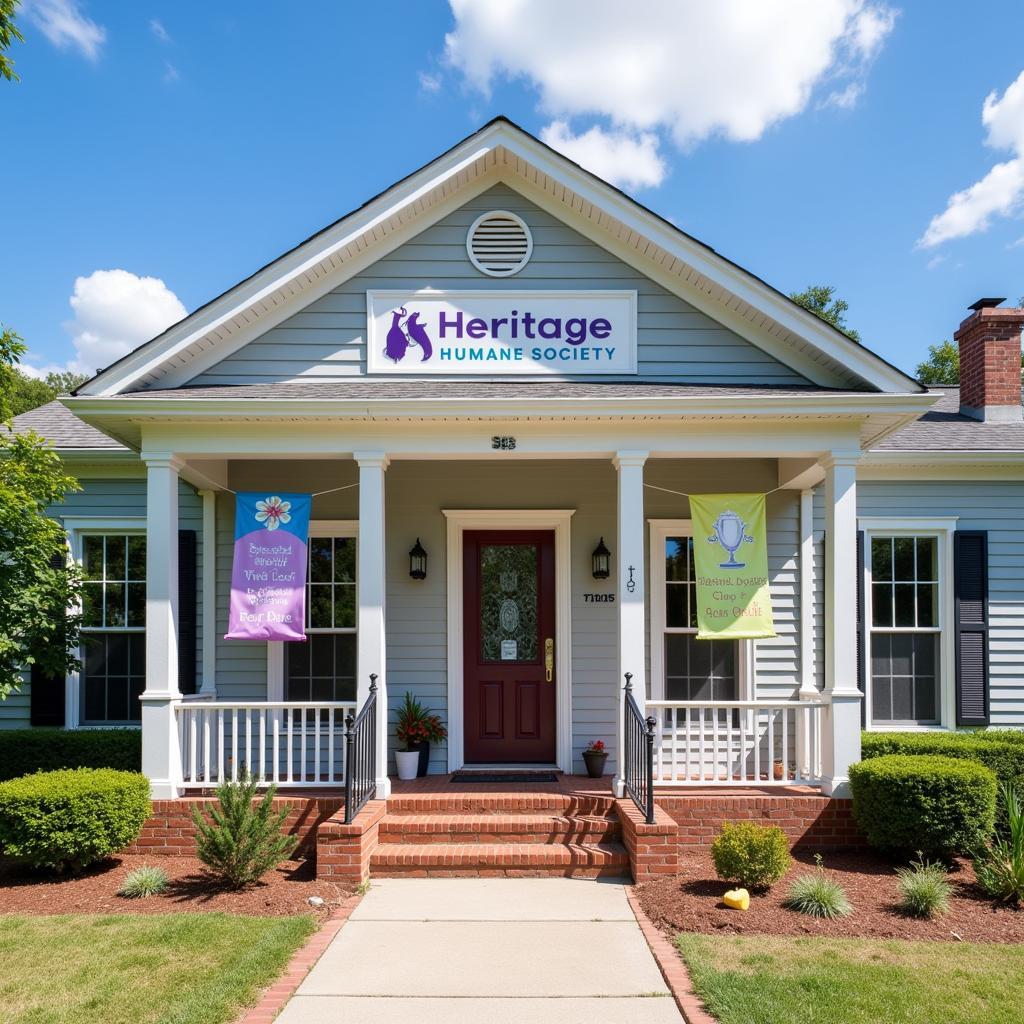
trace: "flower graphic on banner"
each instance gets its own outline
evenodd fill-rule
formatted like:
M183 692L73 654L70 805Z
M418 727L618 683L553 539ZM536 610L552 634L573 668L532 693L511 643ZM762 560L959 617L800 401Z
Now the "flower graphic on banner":
M270 496L265 499L259 500L255 503L257 511L255 515L256 521L262 523L269 530L277 530L280 525L289 523L291 519L290 511L292 502L282 500L280 496Z

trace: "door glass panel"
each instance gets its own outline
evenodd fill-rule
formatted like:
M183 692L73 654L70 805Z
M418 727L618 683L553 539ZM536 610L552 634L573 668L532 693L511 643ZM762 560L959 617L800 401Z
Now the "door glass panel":
M481 657L484 662L536 662L539 656L538 629L538 549L536 544L485 545L480 547L480 617Z

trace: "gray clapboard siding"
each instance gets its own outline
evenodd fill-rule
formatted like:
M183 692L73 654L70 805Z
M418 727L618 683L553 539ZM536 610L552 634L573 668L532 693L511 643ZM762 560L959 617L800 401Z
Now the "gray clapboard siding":
M366 294L367 289L478 288L514 290L535 287L558 289L630 288L638 291L638 379L666 381L797 385L809 383L801 375L650 280L506 186L498 185L472 200L374 264L191 381L197 385L232 384L339 378L366 374ZM534 238L533 257L524 269L509 279L489 278L477 271L469 261L465 246L467 230L480 213L497 208L513 209L527 221Z

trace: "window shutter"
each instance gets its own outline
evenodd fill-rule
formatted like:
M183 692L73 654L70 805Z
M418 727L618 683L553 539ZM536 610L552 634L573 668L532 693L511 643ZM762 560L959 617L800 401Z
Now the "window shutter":
M956 664L956 725L961 726L983 726L989 724L988 554L986 531L957 530L954 535L954 585Z
M856 673L857 685L862 695L866 693L866 667L865 642L866 634L864 580L866 563L865 532L859 529L856 536L856 654L857 660ZM861 699L861 722L863 728L866 724L866 701Z
M63 727L65 723L65 700L66 678L62 675L55 676L44 672L38 664L33 664L31 668L30 681L30 725L35 726ZM59 570L66 567L66 553L62 551L54 554L51 560L51 568ZM64 629L60 628L54 640L59 644L64 644Z
M178 541L179 622L178 627L178 681L180 691L184 694L195 694L197 687L196 659L197 654L197 535L195 530L180 530Z

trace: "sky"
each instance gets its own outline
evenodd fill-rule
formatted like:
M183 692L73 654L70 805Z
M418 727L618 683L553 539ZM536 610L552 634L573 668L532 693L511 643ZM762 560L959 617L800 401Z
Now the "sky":
M867 345L910 372L932 345L948 338L979 296L1024 296L1024 3L903 0L411 0L268 2L261 0L23 0L17 20L26 40L10 50L20 82L0 82L4 200L0 220L0 321L27 340L30 370L101 368L451 146L494 116L504 114L782 291L829 283L850 303L848 318Z

